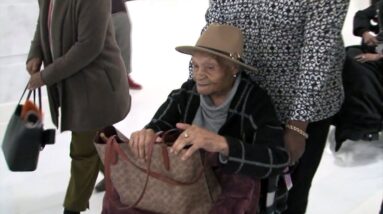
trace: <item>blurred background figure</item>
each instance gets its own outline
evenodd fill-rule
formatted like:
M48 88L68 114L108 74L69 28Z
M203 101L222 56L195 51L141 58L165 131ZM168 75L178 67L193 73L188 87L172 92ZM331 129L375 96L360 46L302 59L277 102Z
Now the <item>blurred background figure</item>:
M130 89L134 90L138 90L142 89L142 86L134 81L133 80L130 75L131 71L131 23L127 8L126 7L125 2L129 1L131 0L111 0L112 10L112 19L114 27L117 44L120 49L122 58L123 59L127 74L127 78ZM95 189L98 193L99 192L105 191L105 182L103 178L101 181L96 184ZM103 166L101 166L101 172L103 172Z
M356 141L360 140L367 141L375 141L379 139L379 133L383 128L383 54L377 50L380 42L378 37L380 22L379 24L378 9L379 1L372 1L371 5L365 9L357 11L354 17L353 28L353 32L355 36L359 36L362 40L360 45L355 45L346 47L346 59L343 71L343 81L345 93L345 100L339 113L336 115L334 125L336 126L335 133L335 138L336 144L334 147L335 151L339 150L345 140L349 140Z
M134 90L138 90L142 89L142 86L134 81L131 77L131 23L128 11L125 2L131 0L112 0L112 18L114 26L116 40L121 52L128 76L129 87Z

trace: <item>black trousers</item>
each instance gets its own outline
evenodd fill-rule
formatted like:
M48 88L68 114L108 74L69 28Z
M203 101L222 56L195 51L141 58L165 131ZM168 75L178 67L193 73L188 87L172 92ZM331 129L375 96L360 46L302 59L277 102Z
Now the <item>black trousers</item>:
M331 119L327 119L316 122L310 123L307 128L307 133L309 134L309 138L307 139L306 144L305 151L295 168L293 170L291 175L293 184L292 188L289 192L287 203L287 209L283 214L304 214L308 203L308 198L311 185L314 176L316 172L320 162L326 144L328 131L331 123Z

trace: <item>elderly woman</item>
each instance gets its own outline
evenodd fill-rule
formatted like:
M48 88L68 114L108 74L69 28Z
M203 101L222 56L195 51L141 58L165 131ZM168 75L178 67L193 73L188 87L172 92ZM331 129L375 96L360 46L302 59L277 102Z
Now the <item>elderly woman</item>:
M219 164L216 170L219 179L222 183L222 176L230 177L222 185L224 195L220 196L212 212L217 213L242 213L255 213L258 206L265 211L265 206L250 203L244 207L240 198L230 198L226 193L229 186L241 185L240 179L236 181L235 176L250 177L255 181L262 179L262 187L261 200L262 204L273 203L273 192L275 192L279 176L289 163L289 157L283 143L283 129L277 117L271 100L265 91L258 86L241 70L248 69L254 70L256 69L241 62L243 39L241 31L235 26L211 24L198 40L196 46L182 46L176 48L179 52L192 55L193 79L184 83L181 88L171 92L167 100L158 110L151 122L142 130L132 133L130 140L130 145L135 154L141 158L146 158L146 145L155 140L158 132L176 128L184 130L170 149L173 153L181 155L181 159L187 159L195 152L201 149L211 153L215 153ZM257 198L257 193L250 188L240 188L243 190L239 194L253 201ZM186 152L179 152L184 148Z

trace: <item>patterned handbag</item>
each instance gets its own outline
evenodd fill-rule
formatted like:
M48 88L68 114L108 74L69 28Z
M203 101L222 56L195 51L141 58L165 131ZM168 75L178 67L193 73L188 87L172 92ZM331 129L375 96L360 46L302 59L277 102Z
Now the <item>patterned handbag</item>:
M168 152L168 146L164 142L160 143L152 143L148 149L149 159L145 162L142 160L135 158L128 144L128 139L113 127L107 127L100 131L95 140L95 145L100 157L104 164L105 168L106 193L104 199L103 213L164 213L168 214L197 213L205 214L209 212L221 190L215 175L210 167L204 167L205 163L203 163L201 153L196 152L192 157L183 162L179 157ZM176 132L166 132L161 139L172 138L176 138ZM103 133L106 137L101 137Z

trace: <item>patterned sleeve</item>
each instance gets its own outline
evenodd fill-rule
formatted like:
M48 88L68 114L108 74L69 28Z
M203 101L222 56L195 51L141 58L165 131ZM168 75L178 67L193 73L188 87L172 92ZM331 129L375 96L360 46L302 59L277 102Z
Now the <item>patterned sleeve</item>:
M323 114L323 112L332 112L327 109L335 105L333 103L342 102L339 97L335 98L329 91L335 91L341 80L340 78L345 55L343 42L341 33L348 6L348 0L308 0L307 7L305 8L306 18L303 35L304 39L301 51L301 56L299 68L300 72L297 73L296 95L290 108L289 118L293 120L311 121L319 114Z
M206 24L207 22L206 26L212 23L224 23L225 20L223 15L221 11L223 7L221 6L220 1L221 0L210 0L209 3L209 7L206 12L205 16Z

